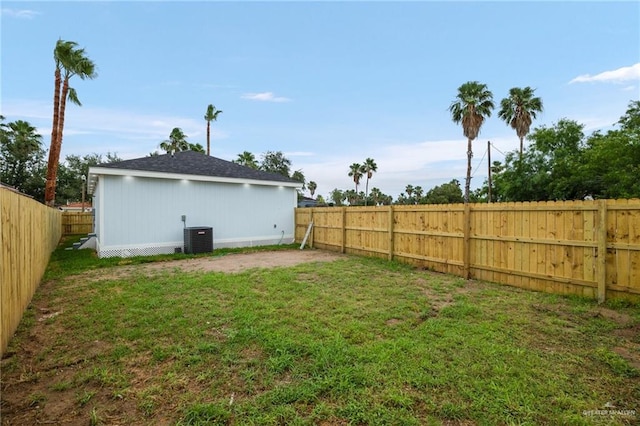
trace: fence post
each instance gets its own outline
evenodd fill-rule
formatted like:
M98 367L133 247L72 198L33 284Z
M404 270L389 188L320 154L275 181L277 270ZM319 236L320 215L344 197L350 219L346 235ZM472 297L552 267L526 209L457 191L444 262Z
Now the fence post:
M389 223L388 228L388 245L389 247L388 260L393 260L394 256L394 213L393 206L389 204L389 215L388 219Z
M606 299L606 266L607 244L607 204L606 200L598 200L598 220L597 243L597 252L596 275L598 287L597 290L598 303L603 303Z
M346 250L346 206L342 206L341 217L342 217L341 224L341 253L345 254Z
M470 242L471 220L470 215L470 205L467 201L464 205L463 224L464 229L463 230L464 237L463 238L463 278L467 281L470 277L470 255L471 251Z
M314 236L315 231L315 227L313 225L311 228L311 232L309 242L309 247L312 248L313 248ZM314 220L313 216L313 212L314 208L310 208L310 223L313 224L313 220Z

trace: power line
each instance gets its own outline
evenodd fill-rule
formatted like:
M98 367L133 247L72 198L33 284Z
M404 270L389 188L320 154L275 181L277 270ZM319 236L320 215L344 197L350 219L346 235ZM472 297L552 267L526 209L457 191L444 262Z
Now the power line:
M471 175L473 177L477 171L480 166L480 164L482 164L485 157L487 153L487 150L485 150L482 157L479 161L477 165Z
M506 157L506 154L496 147L495 144L492 143L491 145L494 149L502 154L502 155Z

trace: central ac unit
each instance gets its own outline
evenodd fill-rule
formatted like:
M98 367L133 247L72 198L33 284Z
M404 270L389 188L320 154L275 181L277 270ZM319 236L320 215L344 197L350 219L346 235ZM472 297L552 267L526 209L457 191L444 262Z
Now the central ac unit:
M207 253L213 251L213 231L211 227L188 227L184 229L184 252L188 254Z

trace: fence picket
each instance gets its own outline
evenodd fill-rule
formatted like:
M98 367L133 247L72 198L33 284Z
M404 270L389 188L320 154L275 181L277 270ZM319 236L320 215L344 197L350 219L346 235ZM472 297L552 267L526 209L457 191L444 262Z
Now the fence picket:
M339 210L342 220L334 220L334 226L341 232L316 234L314 244L318 247L350 253L394 259L441 272L491 281L539 291L587 296L602 300L606 297L626 297L640 300L640 200L626 200L504 203L457 205L430 205L324 208L296 209L296 240L300 241L308 224L307 218L312 215L319 224L322 216Z

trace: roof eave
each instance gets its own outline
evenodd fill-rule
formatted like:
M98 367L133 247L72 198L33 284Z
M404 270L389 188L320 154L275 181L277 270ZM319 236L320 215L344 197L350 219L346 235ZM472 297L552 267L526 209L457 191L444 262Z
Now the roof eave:
M108 168L96 166L89 168L87 192L93 194L98 177L102 175L139 177L168 179L177 180L186 180L225 183L248 184L270 186L276 186L289 187L301 189L303 184L299 182L292 182L252 179L246 178L235 178L177 173L173 173L126 169Z

